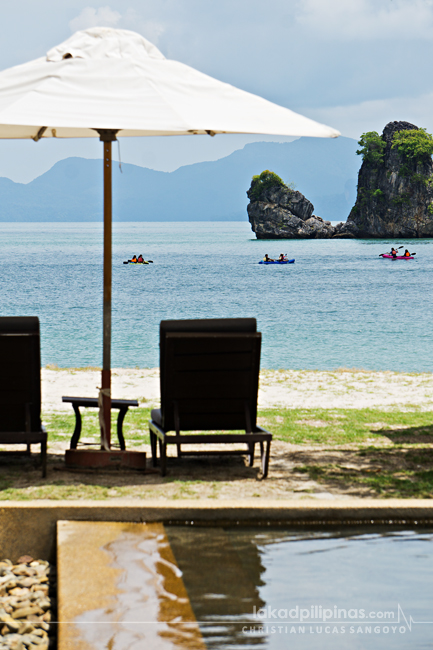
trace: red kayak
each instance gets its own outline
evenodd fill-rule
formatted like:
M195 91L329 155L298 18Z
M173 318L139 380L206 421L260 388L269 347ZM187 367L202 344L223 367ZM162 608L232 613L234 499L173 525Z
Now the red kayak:
M410 260L415 258L412 256L399 256L393 257L392 255L388 254L382 254L381 256L384 258L390 259L405 260Z

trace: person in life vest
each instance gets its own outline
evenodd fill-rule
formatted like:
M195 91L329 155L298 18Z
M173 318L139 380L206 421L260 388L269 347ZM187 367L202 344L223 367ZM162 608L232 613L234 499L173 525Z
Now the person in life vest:
M279 258L278 259L279 263L280 262L286 261L286 258L284 254L280 254Z
M268 254L265 254L264 259L263 261L266 262L273 262L276 260L269 258Z
M396 258L397 256L397 251L393 246L391 251L390 255L391 254L393 258Z
M144 261L142 254L141 253L138 257L137 262L139 263L143 263Z
M137 257L135 254L130 261L134 263L138 262L137 261Z
M406 249L404 255L404 257L409 257L411 256L408 250L409 249Z

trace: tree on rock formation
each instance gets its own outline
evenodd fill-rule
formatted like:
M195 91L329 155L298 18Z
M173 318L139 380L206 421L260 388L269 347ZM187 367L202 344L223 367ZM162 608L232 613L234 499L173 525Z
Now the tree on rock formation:
M408 122L397 121L386 124L381 137L376 131L364 133L359 140L360 149L356 152L364 158L358 175L357 200L348 218L347 225L357 237L365 237L382 238L387 237L400 238L429 237L433 236L433 137L424 130Z

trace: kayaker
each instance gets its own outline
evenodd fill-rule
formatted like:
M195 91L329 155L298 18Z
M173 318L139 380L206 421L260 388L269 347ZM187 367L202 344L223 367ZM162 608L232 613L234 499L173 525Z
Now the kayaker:
M134 255L131 260L132 263L136 263L137 262L137 258L136 255Z
M409 257L411 256L408 250L406 248L404 255L404 257Z
M397 252L397 251L393 246L391 251L390 255L391 254L393 258L396 258L398 253Z
M143 256L140 254L138 257L137 262L139 263L143 263L144 261Z
M265 254L264 259L263 261L266 262L273 262L276 260L269 258L268 254Z
M280 254L278 261L281 262L286 261L285 255L284 254Z

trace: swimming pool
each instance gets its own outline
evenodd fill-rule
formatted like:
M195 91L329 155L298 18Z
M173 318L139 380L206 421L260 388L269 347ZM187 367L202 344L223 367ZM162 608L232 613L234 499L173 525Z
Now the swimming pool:
M214 650L244 649L329 648L427 648L433 643L433 531L429 529L406 530L374 527L321 531L296 531L280 528L249 529L229 528L192 528L166 526L167 535L207 647Z

